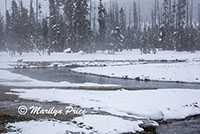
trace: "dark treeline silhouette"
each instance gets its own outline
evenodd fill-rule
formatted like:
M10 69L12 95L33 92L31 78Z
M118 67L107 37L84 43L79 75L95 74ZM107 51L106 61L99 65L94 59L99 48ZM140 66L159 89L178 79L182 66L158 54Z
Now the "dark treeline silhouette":
M151 12L151 20L142 19L142 13L139 2L133 1L132 5L128 9L119 6L117 2L111 1L105 4L100 0L99 0L97 5L93 0L49 0L49 15L44 18L41 8L41 4L36 0L30 0L30 8L25 8L22 1L17 2L12 0L11 5L11 9L7 10L7 8L5 17L0 16L0 51L7 51L14 55L17 51L20 55L25 52L37 51L41 56L41 52L48 52L48 54L55 52L62 52L69 47L74 53L82 50L86 52L94 52L97 50L108 50L113 53L116 51L121 51L124 49L131 49L140 48L142 53L156 53L156 50L160 49L165 50L188 51L193 52L200 49L200 3L198 6L198 11L197 22L194 21L193 8L194 7L193 0L164 0L163 3L159 3L159 0L155 0L154 7Z

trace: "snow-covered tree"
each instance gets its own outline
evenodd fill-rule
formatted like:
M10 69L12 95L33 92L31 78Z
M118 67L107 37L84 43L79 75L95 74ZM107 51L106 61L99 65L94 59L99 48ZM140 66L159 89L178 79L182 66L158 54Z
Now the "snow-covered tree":
M75 3L75 15L74 19L75 23L74 22L75 36L75 51L84 50L82 51L87 51L89 50L91 46L90 42L91 36L91 31L90 22L87 17L89 15L88 2L87 0L77 0Z
M56 41L57 37L56 38L57 34L56 36L57 29L57 25L56 6L55 0L49 0L49 9L50 15L49 13L50 17L49 15L50 20L49 25L49 45L48 50L49 54L54 51L57 44L57 39Z
M172 29L173 25L174 24L170 24L173 23L172 20L172 10L171 6L172 8L171 0L164 0L163 7L164 7L163 18L163 25L161 27L162 36L161 38L162 48L165 50L171 50L175 49L173 47L173 30L172 32L173 28Z
M65 25L66 23L65 27L66 25L65 32L65 36L66 48L70 48L74 50L75 38L75 32L74 25L75 19L74 21L75 13L75 4L74 2L76 1L72 0L65 0L63 4L64 4L64 9L63 9L64 11Z
M112 44L113 44L116 51L122 51L122 50L124 47L124 36L123 36L119 27L117 27L113 30L112 30L111 34L112 40Z
M103 5L102 0L99 1L98 12L98 16L99 30L99 36L98 40L99 42L99 46L100 44L102 48L105 47L106 43L105 45L106 41L106 21L105 23L106 19L105 16L106 18L106 11Z

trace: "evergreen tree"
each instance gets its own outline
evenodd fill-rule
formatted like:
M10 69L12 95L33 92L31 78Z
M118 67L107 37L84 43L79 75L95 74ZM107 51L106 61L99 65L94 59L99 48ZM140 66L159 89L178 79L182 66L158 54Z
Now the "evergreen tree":
M134 0L133 5L133 26L132 33L133 31L132 36L132 45L131 43L133 49L134 48L138 48L139 46L139 42L138 44L139 40L139 36L138 38L139 34L138 27L138 15L137 4Z
M50 14L48 15L50 15L49 19L50 17L49 28L49 41L48 45L49 44L48 48L48 52L49 54L55 50L56 44L57 42L56 37L57 23L56 18L57 20L56 15L56 8L55 1L53 0L49 0L49 10Z
M143 55L143 53L146 54L149 52L148 47L148 36L147 27L145 24L144 26L142 40L142 45L140 46L140 50Z
M141 29L141 11L140 4L139 0L138 1L138 24L139 32Z
M117 2L115 2L114 9L114 14L115 26L117 26L118 28L119 24L119 6Z
M49 29L47 19L43 18L42 21L42 31L41 29L42 35L41 33L43 42L41 43L43 43L42 48L43 51L44 49L48 48L48 31Z
M98 12L98 16L99 30L99 44L100 44L102 48L104 48L106 44L105 45L106 41L106 21L105 23L106 19L105 21L106 11L102 3L102 0L99 1Z
M10 37L11 36L9 41L12 46L10 48L13 53L11 54L15 54L15 50L16 52L19 48L20 50L19 41L19 37L21 29L19 28L21 28L20 19L19 9L17 4L15 0L12 0L12 3L11 10L12 8L11 12L12 10L11 15L11 33Z
M4 42L5 44L4 40L4 36L3 23L3 18L0 13L0 51L4 49L4 44L5 46Z
M162 48L165 50L173 50L173 44L172 40L173 40L172 38L173 32L171 28L172 24L171 23L172 15L171 0L164 0L163 7L164 5L163 20L163 24L161 28L162 36Z
M5 48L8 52L11 47L10 41L11 39L11 17L7 9L6 12L6 16L5 31Z
M74 2L76 1L72 0L68 0L64 1L64 14L66 26L65 30L66 46L68 48L70 48L74 50L75 38L74 22L76 21L74 20L75 14L75 4Z
M199 31L200 29L200 2L198 5L198 21Z
M64 49L69 48L76 52L81 50L91 52L91 48L95 46L96 39L96 35L98 35L97 42L102 45L96 45L101 49L110 49L111 44L115 44L116 51L117 50L137 48L141 48L142 53L150 53L152 50L155 54L155 48L161 48L165 50L190 51L200 50L200 3L198 6L198 22L195 26L195 19L193 16L193 0L163 0L163 7L160 7L159 0L155 0L155 4L151 13L151 20L145 20L144 25L141 25L141 15L139 2L134 0L132 5L130 6L129 17L129 26L126 30L126 10L123 6L119 8L118 2L111 1L110 7L106 10L101 0L99 0L98 12L92 11L92 4L90 0L90 10L88 7L88 0L49 0L49 17L42 19L41 6L38 0L35 1L36 7L34 12L33 0L30 0L30 5L28 9L24 7L21 0L17 5L16 0L12 0L11 5L11 10L6 10L5 21L0 15L0 50L5 49L13 54L17 51L21 54L23 50L27 52L35 49L38 51L47 49L51 52L63 52ZM95 33L97 28L95 23L98 22L99 26L98 34ZM92 33L91 26L91 22L93 22L93 27L94 33ZM96 18L96 13L98 13L98 18Z
M134 30L137 30L138 28L138 18L137 5L135 1L133 3L133 14L134 26Z
M183 51L185 48L186 44L186 40L185 36L186 32L185 32L184 28L186 21L186 0L178 0L177 7L177 13L176 17L177 15L176 20L177 18L176 23L177 30L176 41L176 49L179 51Z
M29 44L30 44L29 41L29 23L28 10L25 8L24 7L22 1L20 1L20 15L19 24L20 22L19 29L20 29L19 34L20 38L19 36L19 41L18 46L19 46L17 51L18 51L21 55L23 50L21 49L24 49L24 51L30 50L30 48L31 48Z
M91 46L90 43L91 35L91 31L90 22L87 18L87 17L89 13L88 5L87 0L77 0L75 4L75 21L74 27L75 31L76 44L75 49L76 49L75 51L83 50L84 51L89 51Z
M64 27L61 27L61 21L63 20L61 16L60 15L60 6L62 5L61 0L49 0L49 4L50 18L49 35L49 52L48 50L49 54L54 51L57 52L63 52L64 48L63 46L64 44L65 43L61 44L61 40L60 40L62 35L61 34L61 29Z
M30 0L30 5L29 18L29 29L30 31L29 32L30 36L35 36L35 29L36 31L35 26L36 22L35 21L35 15L33 7L33 0Z
M128 49L132 49L132 32L130 26L127 28L127 30L125 38L125 48Z
M125 12L123 8L121 8L120 11L120 21L119 21L121 32L122 30L122 34L125 34L126 30L126 17Z

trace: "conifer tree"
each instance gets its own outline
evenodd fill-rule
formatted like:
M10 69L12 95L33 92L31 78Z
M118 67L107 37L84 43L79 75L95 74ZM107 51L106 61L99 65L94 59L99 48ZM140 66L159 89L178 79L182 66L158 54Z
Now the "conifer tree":
M75 51L83 50L84 51L89 51L91 46L90 43L91 35L91 31L90 22L87 17L89 14L88 4L87 0L77 0L75 4L75 18L74 16L75 22L74 27L75 31L75 35L76 41L75 39L76 44L75 49L76 49Z
M65 37L66 47L69 48L74 49L75 39L75 32L74 27L75 19L74 21L75 13L75 7L74 0L67 0L65 1L64 2L64 15L66 27L65 30Z
M5 46L3 45L5 45L4 42L5 44L4 37L4 32L3 28L4 30L3 25L3 18L0 13L0 51L2 51L3 50Z
M98 12L98 16L99 30L99 43L103 49L104 46L105 48L106 43L105 45L106 41L106 21L105 23L106 19L105 21L106 13L106 11L103 5L102 0L99 1Z
M121 7L120 12L120 22L119 20L120 28L121 29L123 36L125 34L126 30L126 17L125 13L124 8Z

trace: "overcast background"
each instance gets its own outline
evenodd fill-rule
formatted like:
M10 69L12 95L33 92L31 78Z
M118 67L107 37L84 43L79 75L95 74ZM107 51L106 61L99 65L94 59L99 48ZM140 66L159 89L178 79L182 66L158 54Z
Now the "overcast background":
M149 9L150 11L153 5L154 1L155 0L140 0L142 11L143 11L146 13L144 14L149 13ZM39 2L41 2L43 10L43 11L44 16L47 12L48 14L48 0L39 0ZM125 6L129 7L129 4L133 2L133 0L115 0L118 1L121 6ZM0 0L0 6L1 10L0 10L2 14L5 14L5 0ZM25 6L28 7L29 7L30 1L31 0L22 0ZM13 0L7 0L8 10L10 7L10 2ZM107 2L111 0L109 0L103 0L103 2ZM96 0L97 3L100 0ZM36 1L34 0L33 0L34 2ZM15 0L17 1L19 0Z
M135 1L139 1L141 6L142 17L143 19L150 15L151 11L152 7L153 9L154 0L137 0ZM45 17L48 13L48 8L49 8L48 4L48 0L39 0L40 3L41 1L43 14ZM132 4L134 0L116 0L120 5L126 7L128 9L130 4ZM1 14L5 15L5 0L0 0L0 10ZM199 2L200 4L200 0L194 0L194 16L196 20L197 18L197 8ZM22 0L25 6L29 8L30 0ZM10 4L12 0L7 0L7 6L9 10L10 8ZM108 2L111 0L103 0L103 2ZM97 4L99 1L100 0L96 0ZM160 0L160 2L161 4L163 0ZM32 1L35 3L35 0ZM15 0L18 1L20 0Z

